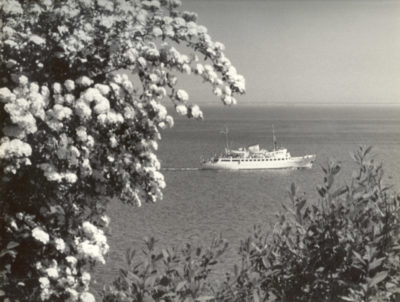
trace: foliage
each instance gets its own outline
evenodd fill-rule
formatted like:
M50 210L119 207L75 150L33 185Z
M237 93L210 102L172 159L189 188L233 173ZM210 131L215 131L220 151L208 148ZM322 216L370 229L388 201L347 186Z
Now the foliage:
M198 119L202 118L200 107L188 103L189 95L177 86L177 73L194 74L211 84L213 91L226 105L235 103L234 94L244 94L244 80L223 53L224 47L221 43L212 41L205 27L196 23L196 14L179 10L180 0L127 1L123 0L35 0L29 1L5 0L0 3L1 28L0 49L0 165L1 172L0 199L0 295L5 299L24 301L57 300L94 300L89 291L91 267L97 263L104 263L109 248L104 231L109 221L105 213L108 197L119 196L123 201L136 205L161 198L165 183L155 151L161 138L161 130L174 123L161 101L169 97L179 114ZM181 53L178 49L189 49L189 55ZM205 57L201 61L196 54Z
M352 157L358 165L358 171L354 173L350 184L334 188L334 183L341 166L332 160L324 169L323 185L316 187L320 197L317 203L307 205L304 196L299 196L293 183L289 195L292 203L292 207L285 207L286 213L279 216L278 221L270 235L263 233L259 228L255 228L254 235L241 243L240 252L242 263L225 283L225 287L220 294L221 300L226 301L399 301L400 297L400 222L400 197L391 194L382 182L383 171L381 165L377 165L368 157L371 148L361 147Z
M152 238L146 240L145 259L140 258L135 263L133 260L136 254L135 250L127 250L126 259L128 265L128 269L121 269L119 277L115 280L113 285L106 289L103 302L132 301L166 301L206 301L214 299L212 291L212 287L209 282L212 268L217 262L218 258L223 254L227 246L226 242L220 238L214 239L208 248L194 246L190 244L186 244L182 249L171 248L156 250L155 245L155 240Z
M202 275L212 287L186 287L183 293L179 284L192 284L188 281L182 283L183 274L174 272L175 276L167 274L170 263L177 267L186 267L192 258L184 256L177 256L171 262L167 252L149 255L146 264L131 267L131 273L124 271L121 278L116 281L115 286L105 301L145 301L143 293L139 298L138 293L142 292L151 297L150 301L192 301L201 296L207 296L212 301L300 301L326 301L381 302L400 301L400 196L392 194L382 181L383 174L382 165L376 165L369 155L371 148L360 147L353 157L359 168L354 174L349 185L333 186L340 170L340 165L334 161L329 162L328 166L322 168L324 173L323 184L317 188L320 198L315 202L308 204L303 195L299 196L293 183L289 192L291 207L284 206L286 212L279 215L272 232L264 232L260 226L255 226L252 236L241 242L239 250L241 262L234 265L233 272L228 273L221 286L216 287L210 275ZM164 262L163 269L153 269L152 263L162 258ZM145 290L139 291L137 284L144 284ZM167 287L163 287L161 283L164 277L166 281ZM160 289L161 285L162 295L156 294Z

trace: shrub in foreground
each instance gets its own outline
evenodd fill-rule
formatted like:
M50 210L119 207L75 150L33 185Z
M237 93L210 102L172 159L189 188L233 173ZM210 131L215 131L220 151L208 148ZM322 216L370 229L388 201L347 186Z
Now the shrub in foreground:
M199 120L204 116L198 105L190 104L188 93L178 85L178 75L191 74L210 84L214 93L225 104L235 104L234 95L244 93L245 83L224 53L224 44L212 40L205 27L197 23L197 14L180 10L181 0L28 0L0 0L0 268L0 299L15 301L93 301L94 297L90 292L90 270L96 263L105 263L109 248L104 231L110 219L106 215L106 206L110 197L118 196L124 202L140 206L143 201L154 202L162 198L162 190L166 186L156 153L163 129L173 126L174 121L161 102L170 99L178 114Z
M137 298L137 283L145 284L149 298L145 301L200 301L204 299L211 301L336 301L351 301L355 302L368 301L400 301L400 197L390 192L388 187L383 184L383 170L381 165L376 165L369 155L371 148L360 147L353 157L358 166L348 185L334 186L341 166L333 160L323 169L323 185L316 187L320 197L317 201L308 203L304 197L298 195L294 183L290 189L291 207L284 206L286 213L280 214L272 231L266 232L256 225L252 235L241 242L239 250L240 262L234 265L233 272L229 272L221 286L216 287L213 278L210 274L201 275L203 283L209 286L193 287L190 282L180 283L183 277L166 277L177 281L160 295L156 294L168 269L162 271L154 270L152 280L159 280L158 284L152 286L142 274L137 274L138 268L131 270L130 277L118 280L111 295L115 299L105 301L142 301ZM190 266L192 258L184 256L185 252L176 257L176 266ZM156 258L168 259L168 254L160 255ZM122 276L127 276L129 272L123 272Z
M155 246L155 240L151 238L145 240L146 248L144 251L144 258L140 258L135 263L134 258L136 254L134 250L128 250L126 254L126 260L128 265L128 269L121 269L119 277L114 281L113 285L108 287L103 300L105 302L140 301L206 301L214 298L208 294L212 293L213 289L209 281L210 274L219 257L221 256L227 247L227 243L223 239L214 239L209 248L199 247L187 244L179 250L172 248L157 250Z
M370 148L361 147L352 157L358 165L358 170L354 172L350 184L335 187L334 184L341 166L332 160L324 169L323 184L317 188L320 197L317 202L308 204L303 196L298 196L294 183L291 187L289 194L292 204L286 208L286 213L279 216L271 234L265 234L257 228L252 237L242 242L240 249L242 264L225 284L225 288L221 293L221 300L240 301L251 299L268 301L398 301L400 294L400 223L400 197L392 194L382 181L383 170L381 165L377 165L369 157Z

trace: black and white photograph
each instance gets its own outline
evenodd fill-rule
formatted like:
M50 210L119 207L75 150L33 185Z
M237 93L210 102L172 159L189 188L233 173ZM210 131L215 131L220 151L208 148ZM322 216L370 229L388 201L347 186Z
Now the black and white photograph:
M400 302L400 0L0 0L0 301L7 302L364 302Z

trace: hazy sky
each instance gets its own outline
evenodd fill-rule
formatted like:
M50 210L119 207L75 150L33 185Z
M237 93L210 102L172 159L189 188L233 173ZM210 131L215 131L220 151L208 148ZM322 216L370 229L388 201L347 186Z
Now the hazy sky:
M400 103L400 1L386 1L382 0L368 1L358 0L282 1L183 0L183 9L197 12L199 16L199 23L206 25L213 39L223 42L226 46L226 54L246 79L247 94L239 99L247 103L375 103ZM211 94L202 92L208 88L204 85L197 86L190 82L193 99L198 102L209 102L212 98Z

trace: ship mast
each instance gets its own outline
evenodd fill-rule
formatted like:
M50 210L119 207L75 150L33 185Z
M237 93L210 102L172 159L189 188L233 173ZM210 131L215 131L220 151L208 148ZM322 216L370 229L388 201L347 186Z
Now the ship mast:
M274 125L272 125L273 142L273 147L275 152L276 151L276 147L277 143L275 134Z
M224 134L225 134L226 144L226 149L229 150L229 143L228 136L229 130L225 125L225 129L220 132Z

